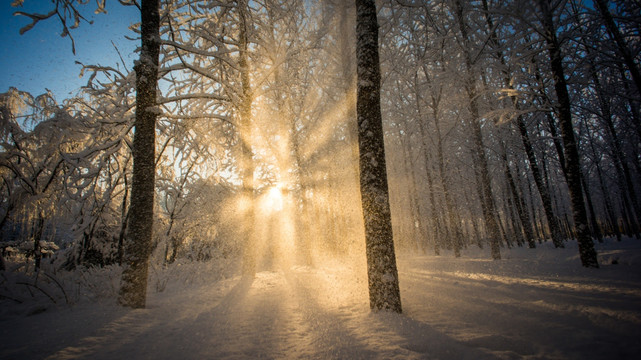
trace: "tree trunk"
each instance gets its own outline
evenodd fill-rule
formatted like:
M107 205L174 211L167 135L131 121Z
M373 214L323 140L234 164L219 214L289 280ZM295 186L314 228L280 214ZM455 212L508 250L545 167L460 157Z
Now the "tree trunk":
M535 153L528 134L526 125L521 115L517 116L517 126L520 132L522 142L525 150L536 187L539 193L550 230L552 240L555 247L564 247L561 239L561 235L558 220L553 211L551 197L548 189L543 180Z
M572 123L570 100L563 68L561 50L556 35L548 0L538 0L543 16L544 34L548 47L550 62L558 104L557 108L566 161L567 178L571 201L574 221L582 266L599 268L595 247L591 238L583 196L581 180L580 159Z
M374 310L390 310L398 313L402 312L391 221L385 157L382 118L380 106L380 84L381 80L378 47L378 26L375 0L356 0L357 18L357 112L359 147L360 184L365 231L370 307Z
M147 284L148 266L151 249L153 216L155 174L155 127L158 109L156 104L159 51L160 47L159 30L159 0L141 0L141 53L139 62L135 65L136 79L136 98L135 131L133 143L133 168L132 191L129 222L124 246L123 273L118 301L121 305L136 308L145 308Z

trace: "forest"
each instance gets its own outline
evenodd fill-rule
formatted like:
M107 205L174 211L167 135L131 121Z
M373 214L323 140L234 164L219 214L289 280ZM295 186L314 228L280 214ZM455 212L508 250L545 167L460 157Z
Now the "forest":
M381 164L362 149L362 140L371 135L357 108L362 90L373 84L362 76L359 42L365 30L356 23L361 13L351 1L259 0L213 1L179 0L119 0L120 5L139 7L142 21L129 27L131 40L140 42L136 64L81 64L86 84L72 97L57 100L52 93L32 94L12 87L0 95L0 270L3 274L0 301L23 302L26 295L70 298L71 279L104 269L121 280L119 303L144 308L145 298L126 294L146 289L148 277L163 271L207 269L219 276L319 264L326 260L365 256L366 222L370 216L362 186L374 175L363 173L364 162L380 170ZM374 18L380 59L380 113L384 143L381 174L388 186L393 241L391 258L433 254L453 261L468 249L477 248L485 258L500 261L503 252L522 247L535 254L540 247L562 249L570 245L584 267L599 268L595 244L641 237L641 16L641 2L634 0L379 0ZM83 12L104 10L105 1L54 0L50 14L21 13L21 1L15 1L16 10L31 21L21 33L45 21L57 21L72 42L74 33L90 26Z

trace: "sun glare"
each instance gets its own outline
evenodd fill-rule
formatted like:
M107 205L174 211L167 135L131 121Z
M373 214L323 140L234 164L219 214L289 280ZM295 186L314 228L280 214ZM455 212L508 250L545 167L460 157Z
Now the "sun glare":
M264 211L267 213L281 211L283 208L283 196L282 192L280 188L276 186L269 188L264 198L262 206Z

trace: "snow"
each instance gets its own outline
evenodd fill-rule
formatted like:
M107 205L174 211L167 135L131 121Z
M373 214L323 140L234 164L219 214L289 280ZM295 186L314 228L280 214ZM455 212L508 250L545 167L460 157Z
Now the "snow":
M85 301L70 307L59 306L31 316L3 311L0 320L0 359L82 359L174 359L252 358L359 359L633 359L641 350L641 241L629 239L620 242L609 240L597 245L601 269L581 268L576 242L568 242L565 249L554 249L551 243L540 244L537 249L520 248L502 249L504 260L489 261L488 249L467 248L458 260L445 251L443 256L398 254L399 275L404 314L400 315L385 312L373 313L369 309L365 271L358 261L327 261L312 268L296 266L286 270L262 271L253 278L236 276L224 279L204 271L191 281L173 272L161 292L155 291L159 275L152 271L147 309L131 310L116 306L114 297ZM13 306L3 300L2 307Z

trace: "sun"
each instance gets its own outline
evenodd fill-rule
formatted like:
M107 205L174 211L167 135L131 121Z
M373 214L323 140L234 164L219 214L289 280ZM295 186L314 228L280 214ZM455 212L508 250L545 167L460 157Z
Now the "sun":
M261 205L265 213L269 213L278 212L283 210L283 194L279 186L274 186L269 188L269 189L265 194L262 200L262 204Z

